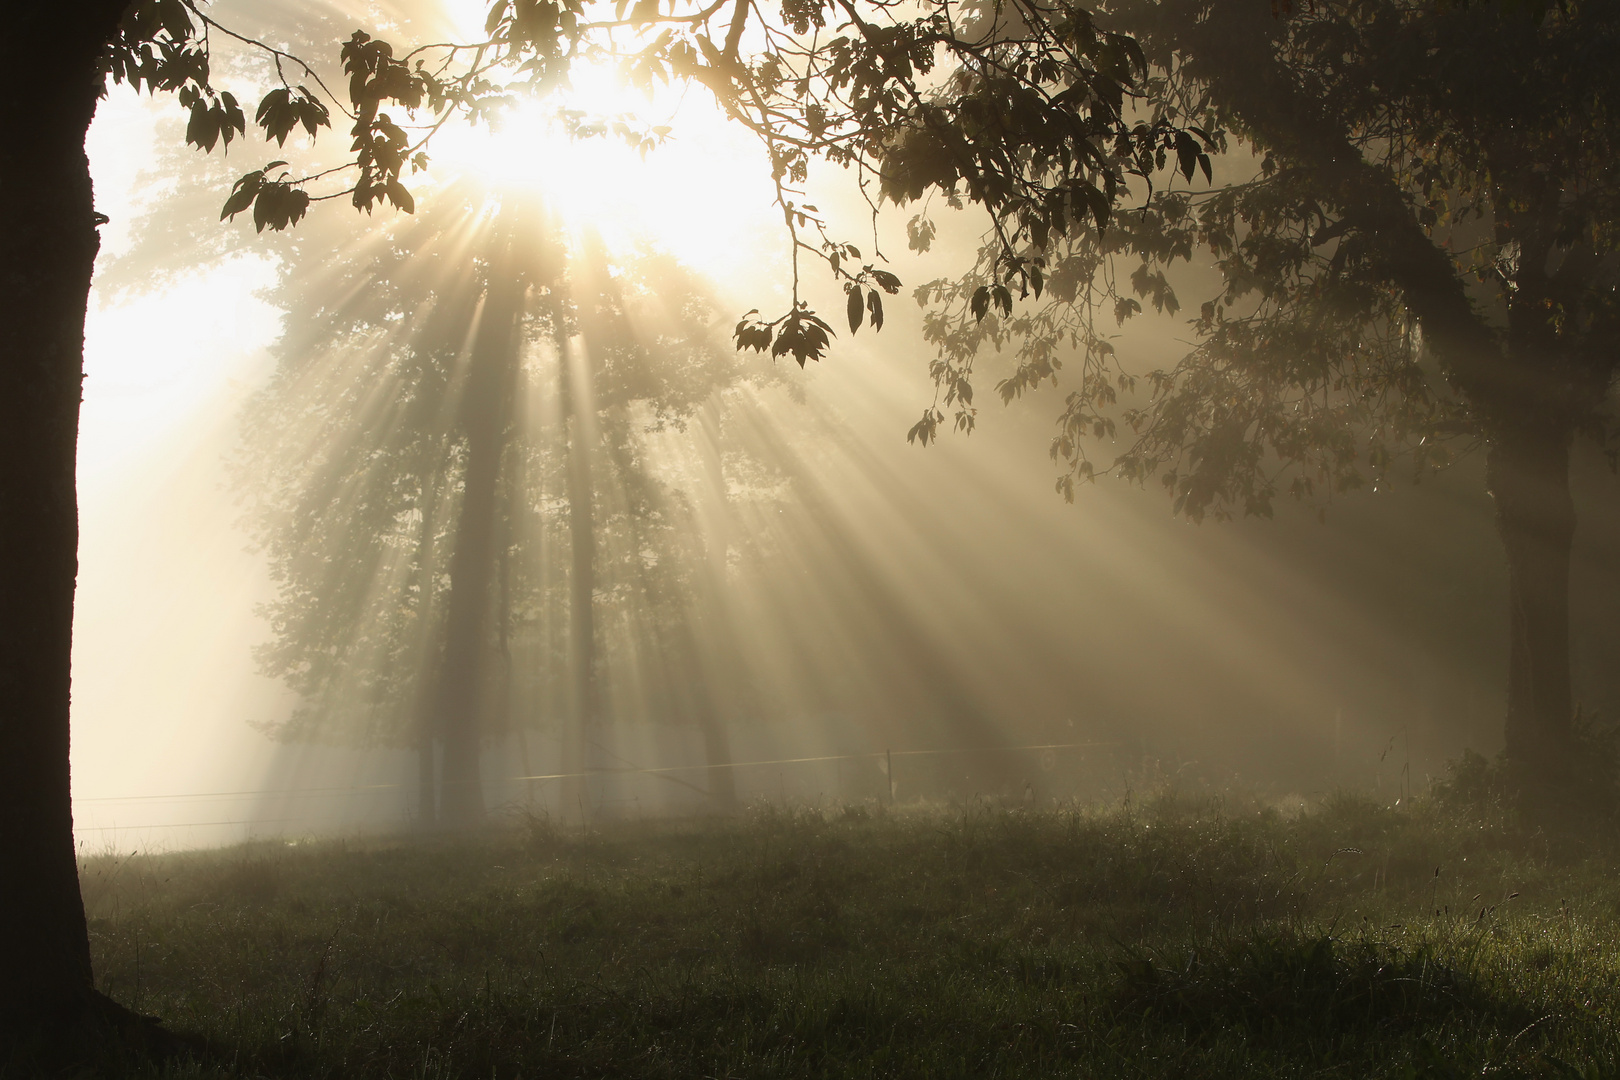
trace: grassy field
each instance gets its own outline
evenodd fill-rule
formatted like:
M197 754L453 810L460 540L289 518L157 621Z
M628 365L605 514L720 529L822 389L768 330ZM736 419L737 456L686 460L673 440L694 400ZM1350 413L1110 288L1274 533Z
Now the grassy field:
M1620 888L1611 838L1513 830L1424 806L1398 810L1346 795L1292 814L1250 802L1163 797L1109 808L1031 812L986 806L816 811L760 808L732 820L623 824L579 834L534 821L474 838L253 845L215 852L90 859L82 873L100 986L123 1002L207 1041L205 1057L150 1068L177 1076L376 1077L1520 1077L1620 1077Z

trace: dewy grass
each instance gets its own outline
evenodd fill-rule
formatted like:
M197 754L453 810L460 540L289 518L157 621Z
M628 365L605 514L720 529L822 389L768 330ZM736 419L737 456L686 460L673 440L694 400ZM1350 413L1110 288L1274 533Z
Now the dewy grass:
M1118 808L1029 812L988 807L798 810L763 807L731 820L606 825L583 835L537 823L477 837L252 845L221 851L87 860L82 873L102 989L207 1044L200 1057L140 1067L177 1076L394 1077L915 1077L1618 1076L1615 844L1606 839L1517 832L1430 807L1396 810L1345 795L1291 816L1256 804L1166 797Z

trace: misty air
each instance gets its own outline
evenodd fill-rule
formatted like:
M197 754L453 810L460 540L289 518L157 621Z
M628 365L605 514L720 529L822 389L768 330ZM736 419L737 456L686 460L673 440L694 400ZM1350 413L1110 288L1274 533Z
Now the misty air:
M0 1077L1465 1077L1598 1080L1620 1074L1620 423L1620 7L1573 0L84 0L17 6L1 180L8 325L0 387Z

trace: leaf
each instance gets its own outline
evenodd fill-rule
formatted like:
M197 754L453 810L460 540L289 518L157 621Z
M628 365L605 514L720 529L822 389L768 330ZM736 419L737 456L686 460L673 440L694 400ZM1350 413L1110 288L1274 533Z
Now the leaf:
M750 348L762 353L772 345L772 331L770 325L751 317L758 314L757 309L749 312L737 323L734 334L738 351Z
M898 293L901 283L900 279L894 274L881 270L872 270L870 274L873 281L886 292L892 295Z
M988 286L980 286L973 294L970 301L970 311L976 321L982 321L988 311L990 300L990 290Z
M273 231L280 231L297 223L306 214L310 199L308 193L286 181L275 181L262 184L255 199L253 208L256 231L262 232L267 226Z
M1195 140L1186 131L1176 132L1174 143L1179 169L1187 180L1191 180L1194 171L1197 167L1201 151Z
M907 443L917 443L925 447L932 441L937 440L937 427L943 416L937 409L932 408L925 410L921 419L907 432Z
M286 139L297 121L290 106L291 89L286 87L281 87L272 90L263 97L256 112L255 122L265 129L267 139L274 139L278 145L284 145Z
M862 294L859 286L851 286L847 294L847 315L851 333L857 332L862 323L864 311Z
M396 177L388 181L385 191L390 201L399 209L408 214L414 214L414 199L410 192Z
M802 368L809 359L820 360L829 344L833 332L827 324L807 308L802 307L789 314L783 321L770 350L773 358L790 353Z
M926 252L930 249L937 228L932 221L920 214L913 217L908 224L908 245L913 251Z
M264 184L265 170L261 169L246 174L236 181L230 194L225 203L220 215L221 221L231 218L252 206L257 195Z
M881 294L876 290L870 290L867 297L867 308L871 324L875 331L881 331L884 320L884 315Z

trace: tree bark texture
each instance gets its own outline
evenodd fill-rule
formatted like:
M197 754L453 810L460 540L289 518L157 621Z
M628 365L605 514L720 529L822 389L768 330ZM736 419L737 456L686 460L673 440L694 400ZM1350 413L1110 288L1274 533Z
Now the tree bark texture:
M439 695L440 738L444 747L439 802L440 822L451 827L465 827L481 820L485 811L480 764L484 671L497 551L500 470L505 453L519 353L523 285L509 268L510 257L496 258L473 342L462 403L462 425L468 442L464 486L450 571L450 593L447 605L445 655Z
M73 840L69 757L70 665L77 559L76 453L83 367L84 322L98 241L85 139L102 83L98 60L123 8L119 2L10 5L10 31L29 45L11 50L11 75L29 96L6 110L0 124L0 255L6 338L0 357L0 718L0 1017L71 1014L94 998L90 953Z
M1518 426L1491 439L1487 460L1487 478L1496 509L1496 523L1507 556L1509 593L1508 699L1505 733L1507 755L1533 786L1550 791L1562 782L1572 763L1572 710L1569 609L1570 567L1575 517L1569 482L1569 457L1572 433L1566 425L1549 422Z

